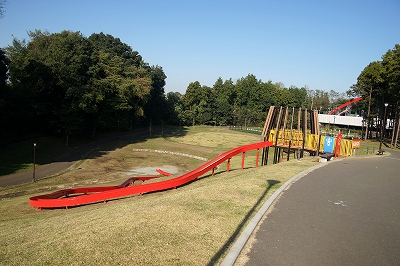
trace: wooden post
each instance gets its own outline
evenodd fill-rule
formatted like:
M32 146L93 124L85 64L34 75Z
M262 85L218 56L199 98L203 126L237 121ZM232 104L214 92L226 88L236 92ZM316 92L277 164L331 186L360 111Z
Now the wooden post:
M266 120L264 126L262 134L263 138L268 138L269 133L271 126L271 121L274 115L275 106L270 106L269 112L268 112Z
M286 135L286 130L288 115L288 107L286 107L284 119L283 126L283 135L282 133L283 141L283 145L286 145L285 139Z
M271 130L276 119L277 112L277 108L274 107L276 106L270 106L270 107L267 118L266 123L264 127L263 133L263 137L264 141L268 141L268 140L270 133ZM267 163L268 157L267 153L269 152L269 150L267 151L267 148L263 148L262 161L262 165L266 165ZM274 141L272 140L271 140L272 142Z
M301 119L300 120L301 114L301 108L300 108L297 114L297 138L296 136L297 142L297 147L301 146L300 145L300 127L301 129L300 125Z
M269 156L269 147L266 148L265 159L265 163L266 161L265 165L267 165Z
M276 128L275 137L275 143L274 160L274 164L278 163L277 162L278 157L277 155L278 149L277 144L278 146L279 128L280 130L283 115L282 114L282 107L281 105L279 112L277 124Z
M289 142L292 142L293 138L293 129L294 115L295 109L293 106L292 110L291 119L290 131Z
M300 156L302 159L304 152L304 150L307 138L307 109L304 109L302 113L302 127L303 139L302 150Z

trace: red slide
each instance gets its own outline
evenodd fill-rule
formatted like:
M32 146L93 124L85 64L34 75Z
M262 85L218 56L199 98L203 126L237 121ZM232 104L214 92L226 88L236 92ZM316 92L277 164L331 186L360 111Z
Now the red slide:
M359 101L362 100L362 97L358 97L356 98L355 98L337 107L328 113L329 115L333 115L334 114L338 111L344 108L349 105Z
M197 179L208 171L212 170L225 161L231 159L232 157L241 153L243 154L248 151L272 146L274 143L266 141L242 146L235 148L220 155L204 164L196 169L177 177L171 179L153 183L137 185L132 185L136 180L143 181L160 177L163 175L171 175L159 169L156 170L162 175L156 176L150 176L134 177L130 178L120 185L118 186L91 187L81 188L75 188L60 190L50 194L41 195L30 198L30 205L39 209L46 208L65 208L98 202L105 201L112 199L124 197L136 194L141 194L165 190L179 187ZM259 153L257 153L256 165L258 163L258 157ZM242 157L242 169L244 162L244 157Z

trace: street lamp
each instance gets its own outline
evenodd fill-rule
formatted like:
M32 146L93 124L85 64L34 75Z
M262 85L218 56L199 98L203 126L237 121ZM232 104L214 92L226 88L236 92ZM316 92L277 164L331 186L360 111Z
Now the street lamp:
M33 152L34 150L33 155L33 182L36 182L35 172L35 168L36 154L36 143L33 143L34 148Z
M386 126L386 114L388 103L384 103L385 108L384 109L384 115L383 120L381 124L381 129L380 144L378 153L381 154L383 153L382 146L384 130Z

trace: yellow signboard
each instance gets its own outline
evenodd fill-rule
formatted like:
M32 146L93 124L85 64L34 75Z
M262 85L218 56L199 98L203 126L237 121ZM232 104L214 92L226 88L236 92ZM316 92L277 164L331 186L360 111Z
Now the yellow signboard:
M352 148L355 149L359 149L361 145L361 139L359 138L353 138L352 141Z

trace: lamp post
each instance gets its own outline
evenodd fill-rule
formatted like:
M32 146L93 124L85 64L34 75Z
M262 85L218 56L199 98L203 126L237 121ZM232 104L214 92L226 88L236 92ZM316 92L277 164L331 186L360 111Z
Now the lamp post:
M33 143L34 150L32 151L34 151L33 154L33 182L36 182L35 172L35 168L36 154L36 143Z
M382 146L384 130L386 126L386 114L388 103L384 103L385 108L384 109L384 115L383 120L381 124L381 129L380 144L378 153L381 154L383 153Z
M363 118L362 123L362 128L361 135L361 139L365 140L364 133L365 121Z

